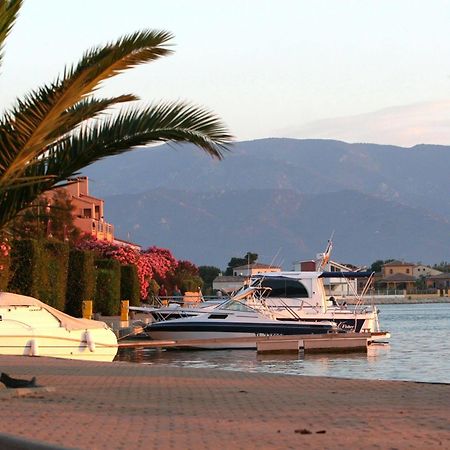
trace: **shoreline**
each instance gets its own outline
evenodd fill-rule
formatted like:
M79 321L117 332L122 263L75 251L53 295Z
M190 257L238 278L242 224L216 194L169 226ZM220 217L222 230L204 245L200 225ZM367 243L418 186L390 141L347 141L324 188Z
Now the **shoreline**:
M33 448L30 441L66 448L106 449L117 448L172 448L176 449L247 448L406 448L429 449L450 447L450 385L401 381L361 380L238 372L215 369L184 368L123 362L101 363L34 357L0 356L1 370L14 377L25 378L37 377L37 383L45 387L20 396L10 390L0 389L0 395L5 407L0 410L0 444L14 437L25 442L23 448Z
M412 298L408 299L403 296L376 296L374 297L363 297L363 305L371 305L372 303L376 305L389 305L396 304L403 305L426 304L433 304L450 303L450 297L423 298ZM347 303L352 305L357 303L357 300L350 298L344 298L340 301L344 300L348 302Z

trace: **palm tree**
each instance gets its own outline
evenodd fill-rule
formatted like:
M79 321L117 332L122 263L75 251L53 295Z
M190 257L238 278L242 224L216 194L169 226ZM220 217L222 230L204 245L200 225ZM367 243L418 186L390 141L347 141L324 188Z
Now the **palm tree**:
M232 141L232 136L218 117L205 109L183 102L163 102L140 108L127 108L111 115L111 108L123 103L138 100L134 95L128 94L110 98L97 98L93 95L99 88L102 82L140 64L152 61L171 53L169 41L173 38L167 31L144 30L121 38L116 41L87 51L77 65L65 68L64 72L53 82L29 93L0 117L0 230L5 229L6 225L42 193L60 184L90 164L107 156L119 154L146 144L163 142L192 143L219 160ZM3 59L4 43L18 16L23 0L0 0L0 67Z

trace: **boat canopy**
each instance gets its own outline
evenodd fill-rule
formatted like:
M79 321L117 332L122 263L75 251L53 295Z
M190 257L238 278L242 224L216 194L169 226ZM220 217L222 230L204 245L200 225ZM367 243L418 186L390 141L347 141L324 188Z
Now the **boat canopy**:
M286 272L279 271L281 272L261 273L252 275L250 279L293 279L297 280L304 279L312 279L319 278L323 272L309 271L284 271Z
M368 278L372 273L371 271L349 272L351 271L346 272L330 271L325 272L321 271L289 271L283 272L279 272L263 273L255 274L250 277L253 279L265 279L263 278L272 279L294 279L299 280L304 279L327 278Z
M369 278L372 274L374 272L369 271L361 272L341 272L338 271L334 272L322 272L320 275L321 278Z
M0 292L0 307L17 306L33 306L40 307L46 310L60 322L61 326L69 330L91 329L96 328L107 328L107 326L104 322L86 319L76 318L66 314L32 297L6 292Z

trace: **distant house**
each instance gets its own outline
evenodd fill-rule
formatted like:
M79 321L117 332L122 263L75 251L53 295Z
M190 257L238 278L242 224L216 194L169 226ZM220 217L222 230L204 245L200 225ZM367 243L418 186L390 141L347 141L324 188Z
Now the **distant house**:
M241 276L248 277L256 274L263 273L280 272L282 267L275 266L259 263L254 263L252 264L240 266L233 268L233 276Z
M399 261L396 260L385 264L382 267L381 277L377 281L377 285L383 288L392 289L407 290L414 289L418 280L424 279L428 288L436 288L443 283L445 284L445 274L437 270L425 265ZM446 286L442 286L444 289Z
M382 278L378 281L378 285L387 289L409 290L414 288L417 279L412 275L404 273L394 273L389 275Z
M126 247L131 248L137 251L141 251L142 249L142 247L140 245L114 237L112 244L113 244L119 247Z
M434 276L442 274L442 272L438 270L432 268L428 266L422 265L415 265L413 269L413 276L417 278L424 277Z
M220 275L214 279L212 286L214 290L226 293L230 293L239 289L243 286L246 281L248 281L251 276L262 273L275 272L280 272L281 270L280 266L275 266L259 263L254 263L249 265L238 266L233 269L233 276L226 276Z
M239 289L243 286L245 282L249 278L246 276L226 276L220 275L214 279L212 285L214 291L220 291L229 294Z
M421 271L416 271L417 264L395 260L382 265L381 277L377 282L378 286L383 288L390 289L406 290L413 289L419 276L415 274L423 271L421 269L426 267L420 265Z
M413 263L404 262L396 260L385 264L382 267L382 277L383 279L391 275L396 274L404 274L409 275L414 277L414 269L417 265Z
M449 289L450 287L450 273L442 273L435 275L430 275L430 276L426 278L426 284L428 288L443 289Z

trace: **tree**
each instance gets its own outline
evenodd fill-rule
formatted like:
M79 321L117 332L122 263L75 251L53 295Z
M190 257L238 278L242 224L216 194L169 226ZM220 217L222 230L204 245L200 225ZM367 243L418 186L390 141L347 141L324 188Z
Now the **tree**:
M214 266L199 266L198 271L199 271L199 275L203 281L204 285L203 289L205 293L209 293L208 294L212 292L212 285L215 278L221 273L220 269Z
M191 291L195 291L202 289L203 281L199 275L199 269L193 263L183 260L179 260L177 266L173 272L168 278L168 282L171 292L176 285L180 288L182 292Z
M393 259L389 259L385 260L377 260L371 264L370 270L373 272L377 273L381 272L382 268L383 265L388 263L394 261Z
M102 82L140 64L156 60L171 53L169 46L173 35L167 31L143 30L123 37L114 42L91 49L84 54L78 64L64 69L63 73L52 82L29 93L0 117L0 230L44 192L53 188L88 165L107 156L119 154L146 144L162 142L188 142L197 146L213 157L220 159L233 138L219 118L205 109L183 102L162 102L139 108L116 109L118 105L137 100L136 96L129 94L108 98L94 97ZM5 41L17 19L23 0L0 0L0 66L2 62Z
M61 241L66 241L73 242L77 241L80 235L80 230L74 226L74 220L72 212L74 208L68 194L62 189L53 190L53 197L41 196L36 200L26 209L16 216L16 217L10 224L9 228L15 239L38 238L54 238Z
M258 258L258 254L250 252L247 252L247 253L243 258L233 257L229 260L228 266L226 270L225 275L231 276L233 273L233 269L236 267L252 264L256 262Z
M446 273L450 272L450 263L446 261L442 261L438 264L434 264L433 267L433 269L438 270L444 273Z

